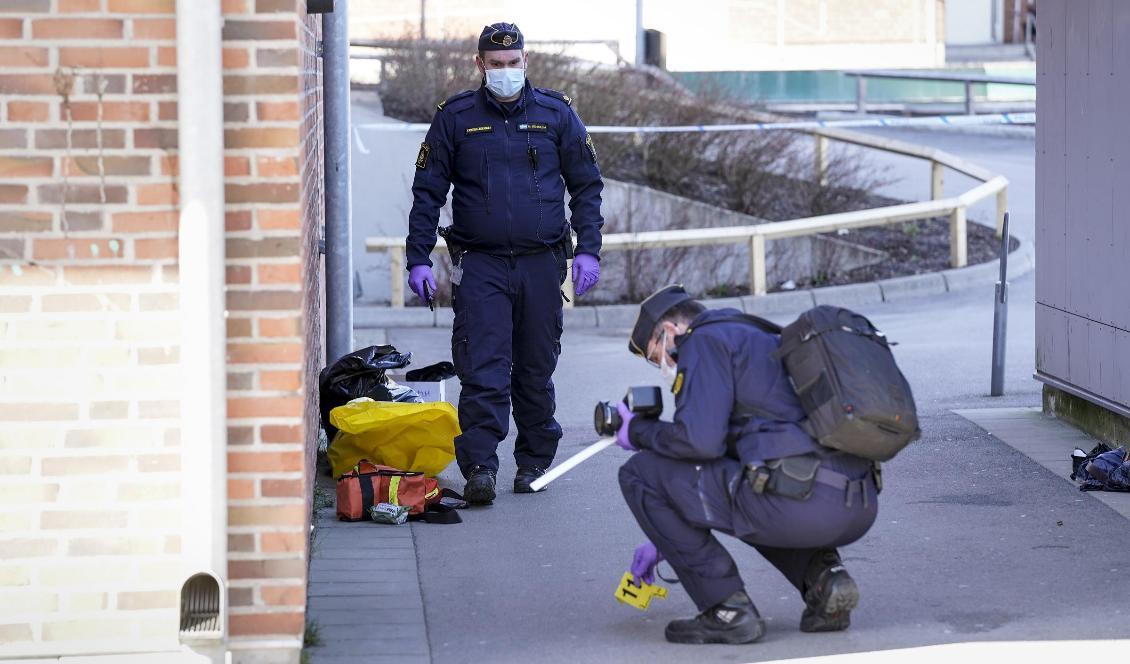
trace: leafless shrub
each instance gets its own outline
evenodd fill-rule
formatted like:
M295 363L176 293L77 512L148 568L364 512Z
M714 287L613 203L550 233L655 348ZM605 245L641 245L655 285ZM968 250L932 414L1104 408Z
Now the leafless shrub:
M397 48L389 49L383 60L383 76L379 88L386 114L406 121L427 122L432 119L438 103L458 92L476 86L479 80L473 62L477 41L469 40L434 43L436 42L405 41Z
M812 137L794 131L601 134L594 136L605 177L640 184L763 219L780 220L846 211L866 206L870 192L884 181L845 151L832 151L822 174L816 171ZM731 99L719 90L698 90L693 94L664 78L629 68L619 68L580 61L559 54L531 52L529 78L535 85L560 90L574 99L574 107L588 125L646 126L738 122ZM386 60L381 92L387 114L409 121L430 121L436 103L461 90L478 86L479 79L472 62L476 46L473 40L425 44L409 41ZM623 272L622 284L600 288L608 298L638 300L661 284L687 274L717 274L713 266L747 260L748 248L740 244L708 248L647 250L612 252L604 260L605 276ZM605 233L672 229L716 225L698 215L655 214L631 205L619 218L608 217ZM703 288L733 290L732 285L704 283ZM589 301L602 297L595 290ZM776 260L789 260L783 252Z

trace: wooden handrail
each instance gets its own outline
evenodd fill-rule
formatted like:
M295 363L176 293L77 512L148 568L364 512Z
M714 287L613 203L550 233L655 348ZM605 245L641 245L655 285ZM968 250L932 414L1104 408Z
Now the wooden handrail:
M978 73L962 73L957 71L937 72L904 71L896 70L850 70L842 72L848 76L871 78L954 82L964 82L998 84L1008 84L1036 86L1036 80L1017 77L997 76Z
M753 225L610 234L603 237L603 249L608 251L650 248L666 248L748 243L750 247L750 291L756 295L767 293L766 256L766 241L789 238L946 216L950 219L951 267L964 267L967 263L967 211L969 207L995 194L997 236L1001 234L1004 214L1006 210L1008 180L980 166L940 150L848 131L822 130L811 132L817 140L815 169L822 174L827 158L827 141L832 140L925 160L931 164L931 200L834 214ZM387 251L390 256L391 307L404 307L405 246L403 237L370 237L365 240L366 251ZM981 181L978 185L955 197L943 198L943 172L946 167ZM566 295L572 296L571 280L565 279ZM437 238L436 249L446 247L443 238Z

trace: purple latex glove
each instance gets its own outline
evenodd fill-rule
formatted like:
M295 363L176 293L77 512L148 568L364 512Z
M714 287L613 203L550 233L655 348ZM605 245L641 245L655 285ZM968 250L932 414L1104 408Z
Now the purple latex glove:
M437 288L435 279L432 271L429 266L423 264L414 266L410 269L409 280L410 289L422 300L427 302L424 289L425 282L430 286L431 292L434 294Z
M654 583L656 568L659 562L663 560L663 556L650 541L636 547L630 571L634 575L637 586L641 581L650 584Z
M622 421L621 427L618 430L616 436L616 442L618 446L627 451L638 451L638 448L632 445L629 439L629 423L635 416L622 401L616 404Z
M582 253L575 256L572 267L572 279L574 283L574 292L578 297L583 295L597 283L600 277L600 266L597 258L589 254Z

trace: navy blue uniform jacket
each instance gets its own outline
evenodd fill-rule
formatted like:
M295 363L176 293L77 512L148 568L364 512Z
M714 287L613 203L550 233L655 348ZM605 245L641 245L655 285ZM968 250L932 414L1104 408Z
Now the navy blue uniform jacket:
M823 448L798 425L806 416L780 361L770 355L779 347L779 337L743 322L721 322L698 327L702 322L741 314L735 309L707 310L692 322L687 333L676 338L677 356L677 374L674 387L676 411L672 422L635 417L631 422L628 434L633 445L673 458L704 461L725 457L731 448L744 464L808 453L819 453ZM735 403L751 405L774 414L775 418L732 419ZM735 444L727 445L732 436Z
M521 99L504 107L483 87L457 94L439 106L417 159L406 249L407 267L432 264L428 256L436 244L436 227L450 187L454 184L452 240L472 250L499 255L518 255L535 252L559 244L565 233L564 195L567 187L570 194L571 223L578 236L576 252L599 256L603 221L600 210L602 185L595 147L565 94L531 86L527 80ZM536 172L529 154L531 148L537 151Z

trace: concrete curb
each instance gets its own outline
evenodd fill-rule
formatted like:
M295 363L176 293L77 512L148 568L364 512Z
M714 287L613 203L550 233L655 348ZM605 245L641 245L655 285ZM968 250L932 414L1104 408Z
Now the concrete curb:
M747 296L703 301L712 308L730 307L761 316L797 313L816 305L829 304L851 308L898 301L995 284L999 275L999 266L995 260L986 263L938 272L898 277L872 282L793 291L776 292L757 297ZM363 329L409 327L449 327L454 319L451 308L439 308L435 313L423 307L394 308L368 306L354 308L354 328ZM628 329L635 323L639 305L625 304L564 309L564 326L568 329L589 328ZM1035 265L1034 247L1031 242L1021 239L1018 248L1009 254L1008 279L1014 280L1032 271Z
M1010 138L1030 140L1035 140L1035 127L1031 125L924 125L914 126L913 129L942 133L954 133L989 137L1000 138Z

